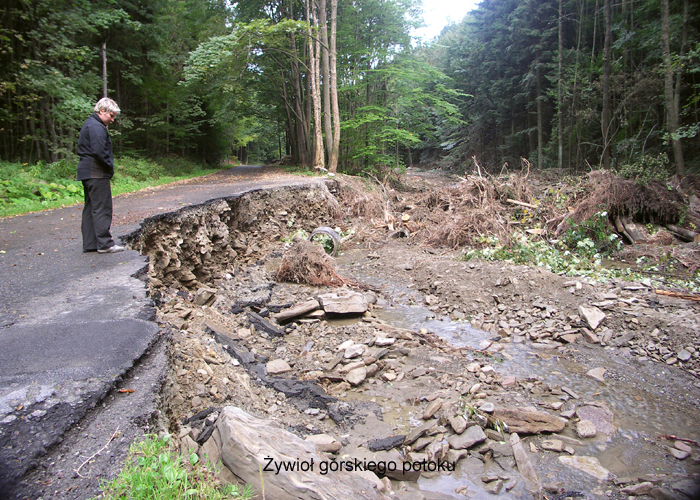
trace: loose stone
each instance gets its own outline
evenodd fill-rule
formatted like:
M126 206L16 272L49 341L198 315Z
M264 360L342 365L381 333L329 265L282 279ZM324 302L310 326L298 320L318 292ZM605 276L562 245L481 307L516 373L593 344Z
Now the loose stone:
M622 494L626 494L632 496L640 496L649 494L654 487L653 483L649 482L643 482L641 483L626 487L620 490Z
M348 372L346 376L346 381L355 386L360 384L366 379L367 375L367 368L363 365Z
M569 457L565 456L559 456L559 461L568 466L582 471L602 481L608 480L609 471L601 466L599 461L596 457L586 456L573 456Z
M271 361L266 364L267 373L272 375L285 373L292 370L288 363L282 359L276 359Z
M576 434L581 438L591 438L596 436L597 432L596 426L589 420L580 420L576 426Z
M588 376L597 380L603 383L605 383L604 375L606 371L606 369L601 367L597 367L588 371L587 374Z
M437 398L427 407L423 414L422 419L427 420L433 417L442 406L443 402L443 398Z

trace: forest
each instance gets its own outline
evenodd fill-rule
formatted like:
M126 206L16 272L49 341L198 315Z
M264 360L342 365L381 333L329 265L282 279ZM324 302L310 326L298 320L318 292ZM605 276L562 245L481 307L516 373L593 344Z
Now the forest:
M74 159L78 130L97 99L106 95L117 101L123 112L111 130L116 154L153 158L186 158L215 165L226 162L263 163L277 161L350 173L381 172L419 163L432 163L463 172L479 166L494 171L526 165L582 172L601 167L639 177L696 174L700 157L700 4L686 0L484 0L460 22L449 24L435 41L419 42L411 34L423 21L421 0L133 0L9 0L4 3L0 33L0 160L25 164Z

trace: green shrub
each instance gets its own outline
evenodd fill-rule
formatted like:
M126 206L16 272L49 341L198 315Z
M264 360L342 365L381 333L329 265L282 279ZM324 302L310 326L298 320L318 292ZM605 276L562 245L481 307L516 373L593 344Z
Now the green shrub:
M593 217L578 224L572 224L561 239L562 245L571 251L583 256L590 258L596 258L597 255L608 256L621 249L623 244L618 235L611 231L608 221L608 216L607 212L598 212Z
M137 181L145 181L151 179L157 179L165 174L162 166L151 161L143 159L130 157L121 157L114 160L115 168L115 177L129 177Z
M670 174L668 168L669 158L665 153L661 153L655 156L644 154L638 156L630 163L626 163L621 165L616 172L617 175L628 180L633 180L636 184L645 185L652 181L666 182Z

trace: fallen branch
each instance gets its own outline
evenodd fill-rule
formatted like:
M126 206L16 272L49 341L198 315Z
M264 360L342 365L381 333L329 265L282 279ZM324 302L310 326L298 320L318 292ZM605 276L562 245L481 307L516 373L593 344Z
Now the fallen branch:
M659 439L664 439L671 440L680 441L695 445L695 446L700 447L700 443L694 440L685 438L680 438L674 435L661 435L656 438Z
M512 199L508 198L506 201L509 203L517 205L526 207L527 208L535 209L539 208L535 205L527 203Z
M667 224L666 227L670 232L677 236L682 240L688 242L700 241L700 234L696 232L685 229L671 224Z
M106 444L91 456L84 461L77 469L74 469L75 474L82 478L87 478L79 473L82 467L88 463L103 451L107 448L107 447L111 442L117 435L119 431L119 427L118 426L114 432L108 440Z
M689 300L700 302L700 295L686 294L676 292L661 290L655 290L656 295L662 295Z

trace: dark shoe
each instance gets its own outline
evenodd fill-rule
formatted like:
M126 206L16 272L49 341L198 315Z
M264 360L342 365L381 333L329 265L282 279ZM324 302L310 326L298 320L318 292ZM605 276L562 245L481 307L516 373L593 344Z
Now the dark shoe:
M97 252L101 254L112 253L117 253L125 250L125 246L115 245L114 246L104 249L98 249Z
M85 253L97 252L97 249L83 249L82 252Z

